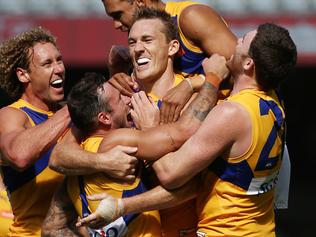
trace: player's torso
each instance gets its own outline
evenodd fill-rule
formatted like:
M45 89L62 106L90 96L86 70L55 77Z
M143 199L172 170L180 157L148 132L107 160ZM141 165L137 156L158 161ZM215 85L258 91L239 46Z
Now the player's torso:
M10 235L15 236L40 236L40 229L49 207L51 199L56 188L60 184L64 176L52 170L47 166L52 148L46 152L31 166L24 171L18 172L7 165L1 168L4 176L4 182L8 190L14 216L14 221L10 229ZM18 101L9 106L12 107L17 108L25 113L28 117L31 125L35 126L47 120L53 113L43 111L34 107L23 100L18 100Z
M226 159L218 158L213 163L203 174L203 184L198 199L198 209L199 221L198 228L200 232L200 236L249 236L253 237L266 236L275 236L274 227L275 229L273 208L274 188L279 170L281 160L284 118L284 112L275 96L271 96L255 90L245 90L240 93L228 98L228 101L233 101L239 103L244 106L250 115L252 123L252 142L246 153L239 157Z
M116 198L122 198L136 195L146 191L145 187L139 175L134 182L130 184L124 183L120 183L116 180L114 181L104 173L96 173L90 175L69 177L67 181L67 187L68 193L75 207L78 214L82 217L95 211L100 201L92 201L87 199L88 194L89 195L100 193L106 193ZM128 215L121 218L103 228L97 231L101 236L107 234L106 236L131 236L135 237L137 236L148 237L161 236L160 219L159 215L157 211L153 211L144 213ZM90 137L82 144L84 149L93 152L97 152L99 145L103 138L101 137Z

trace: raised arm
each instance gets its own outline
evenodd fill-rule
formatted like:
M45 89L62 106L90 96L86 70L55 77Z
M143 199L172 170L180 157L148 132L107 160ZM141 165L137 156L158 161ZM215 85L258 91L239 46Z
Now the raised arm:
M68 126L70 119L67 107L65 107L58 111L48 120L36 126L32 127L26 114L21 111L14 108L6 107L0 110L0 148L2 152L2 158L10 164L14 168L20 170L24 170L35 162L43 152L47 151L58 139Z
M192 42L196 45L200 47L204 52L210 56L215 53L222 55L227 59L229 59L233 53L237 42L237 37L233 34L224 21L213 9L208 6L202 5L192 5L185 8L181 14L179 19L180 25L181 30L186 37Z

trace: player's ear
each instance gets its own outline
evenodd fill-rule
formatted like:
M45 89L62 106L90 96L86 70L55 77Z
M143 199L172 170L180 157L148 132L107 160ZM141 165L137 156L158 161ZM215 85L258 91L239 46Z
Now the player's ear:
M26 83L30 82L30 77L28 72L26 71L28 70L23 69L18 67L16 70L16 74L19 81L23 83Z
M169 50L168 54L169 56L173 56L179 51L180 45L179 41L177 40L171 40L169 43Z
M104 111L98 113L98 119L99 123L103 124L105 126L111 126L112 120L110 113L106 112L102 112Z
M246 57L243 62L243 67L244 71L248 71L253 70L255 65L254 66L254 62L252 58L250 57Z

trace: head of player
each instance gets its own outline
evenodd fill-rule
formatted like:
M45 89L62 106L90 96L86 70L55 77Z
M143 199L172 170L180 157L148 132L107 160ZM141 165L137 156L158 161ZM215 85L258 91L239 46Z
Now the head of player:
M235 81L241 78L245 82L249 83L248 79L255 79L250 82L251 86L267 92L271 89L276 89L280 84L280 83L286 79L296 63L297 57L297 52L295 44L289 34L288 30L280 26L273 24L267 23L259 26L257 29L245 34L243 38L239 38L235 51L230 60L228 60L227 65L231 72Z
M64 92L63 87L65 75L65 68L62 60L62 56L56 45L56 38L46 30L40 27L35 28L20 34L2 44L0 50L0 84L7 94L14 99L22 98L37 107L45 110L47 109L51 110L56 104L56 103L64 99Z
M131 127L132 123L132 120L130 116L131 105L129 97L123 95L107 81L102 75L94 73L87 73L84 77L80 79L78 83L70 90L67 100L68 107L71 119L75 126L87 135L91 135L92 132L97 133L101 130L107 130L119 128Z

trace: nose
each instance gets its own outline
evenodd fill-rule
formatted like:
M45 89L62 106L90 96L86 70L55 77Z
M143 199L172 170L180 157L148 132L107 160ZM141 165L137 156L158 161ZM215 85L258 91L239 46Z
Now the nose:
M135 49L134 47L135 52L140 52L144 51L144 46L142 42L141 41L137 41L135 44Z
M57 61L54 66L54 73L58 74L66 72L65 71L65 69L63 61Z
M117 29L121 29L123 25L120 21L116 20L114 20L114 28Z

